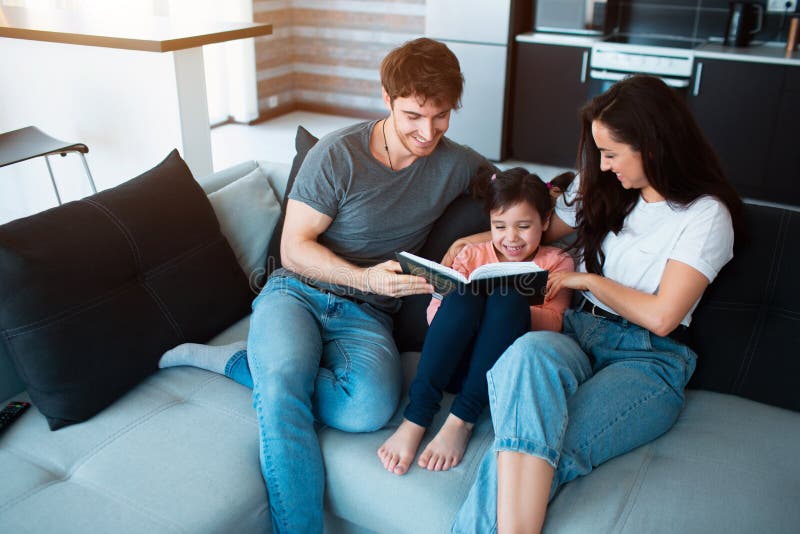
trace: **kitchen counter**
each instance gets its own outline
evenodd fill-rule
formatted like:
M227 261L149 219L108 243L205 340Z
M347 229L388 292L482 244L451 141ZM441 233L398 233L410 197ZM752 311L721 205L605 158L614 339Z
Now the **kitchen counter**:
M800 50L789 53L785 52L785 43L775 42L768 43L746 47L726 47L719 43L705 43L694 50L695 58L719 59L800 66ZM517 35L516 42L556 45L579 47L590 47L594 44L602 41L607 36L548 33L544 32L531 32Z
M789 53L786 52L784 43L769 43L746 47L730 47L715 43L707 43L695 49L694 53L696 58L717 59L766 63L781 64L795 66L800 66L800 52L796 51Z
M596 35L562 34L542 32L530 32L516 35L516 41L521 42L567 46L582 47L591 47L593 44L602 40L604 36Z

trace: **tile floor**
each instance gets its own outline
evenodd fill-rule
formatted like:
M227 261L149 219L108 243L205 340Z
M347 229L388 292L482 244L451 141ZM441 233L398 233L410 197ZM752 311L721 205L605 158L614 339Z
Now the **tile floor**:
M319 137L335 130L363 120L357 118L329 115L300 111L296 111L256 125L251 126L236 124L228 124L211 129L211 136L214 171L218 171L245 160L254 159L291 163L295 153L294 140L297 126L302 125L315 136ZM497 163L500 168L508 168L516 166L523 166L547 180L568 169L512 160Z

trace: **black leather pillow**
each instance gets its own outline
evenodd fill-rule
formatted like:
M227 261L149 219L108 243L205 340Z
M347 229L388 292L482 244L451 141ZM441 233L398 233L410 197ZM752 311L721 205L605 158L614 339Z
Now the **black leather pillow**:
M274 270L281 267L280 252L280 241L283 228L288 197L300 168L308 152L318 141L316 137L301 126L298 126L295 142L296 154L293 160L288 179L286 189L284 193L281 208L281 214L271 238L268 248L266 271L267 276Z
M698 353L698 365L689 387L734 394L766 403L800 411L800 390L798 383L800 360L797 356L800 343L800 257L797 246L800 241L800 211L745 203L745 224L750 238L744 241L738 235L733 258L721 271L714 283L710 285L694 313L690 331L692 348Z
M418 254L426 258L439 262L453 242L459 238L490 230L489 220L483 209L483 201L467 196L462 196L453 201L435 223L427 240ZM413 295L404 298L400 311L395 315L394 328L394 336L400 351L420 351L427 331L426 309L430 302L430 295Z
M248 313L252 296L246 279L219 227L210 203L175 150L162 163L137 178L87 198L0 226L0 336L31 396L53 430L89 419L156 370L161 353L173 346L186 341L203 342Z

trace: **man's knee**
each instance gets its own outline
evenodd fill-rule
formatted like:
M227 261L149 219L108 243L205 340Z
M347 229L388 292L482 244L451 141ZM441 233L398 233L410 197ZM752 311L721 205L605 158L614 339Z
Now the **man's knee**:
M399 388L394 388L386 384L377 388L357 387L348 390L345 402L332 409L323 406L319 407L319 416L323 423L343 431L357 433L375 431L385 426L392 417L397 409L399 402Z

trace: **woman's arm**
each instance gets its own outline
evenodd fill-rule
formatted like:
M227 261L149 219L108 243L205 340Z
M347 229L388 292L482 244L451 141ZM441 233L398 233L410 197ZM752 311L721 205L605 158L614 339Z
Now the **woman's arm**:
M550 218L550 223L548 228L542 237L542 244L548 244L553 243L575 232L575 228L571 227L566 223L553 211Z
M585 273L553 273L549 278L547 288L547 299L553 299L561 289L588 290L598 299L626 319L660 336L666 336L676 328L694 304L702 295L709 283L708 278L700 272L687 264L674 260L668 260L656 295L648 294L622 285L603 276Z

